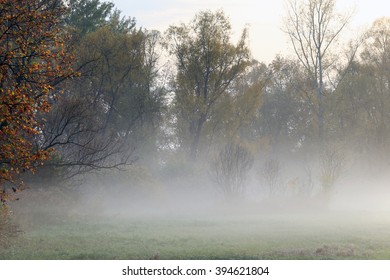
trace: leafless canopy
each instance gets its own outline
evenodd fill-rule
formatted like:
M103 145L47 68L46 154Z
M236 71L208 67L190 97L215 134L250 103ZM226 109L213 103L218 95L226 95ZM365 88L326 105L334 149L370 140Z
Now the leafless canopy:
M293 47L297 57L308 73L313 82L313 86L316 92L317 98L317 105L316 111L318 119L319 137L323 137L324 123L324 108L323 104L324 88L324 81L325 77L330 76L329 72L336 61L340 59L331 49L336 43L339 38L342 31L346 26L350 20L353 12L341 15L337 13L335 9L336 0L310 0L306 1L290 0L287 3L288 7L284 25L284 29L290 38Z

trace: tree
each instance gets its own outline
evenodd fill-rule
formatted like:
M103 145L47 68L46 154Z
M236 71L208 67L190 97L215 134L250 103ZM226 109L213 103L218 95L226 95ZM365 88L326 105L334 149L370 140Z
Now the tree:
M372 26L367 33L363 52L361 56L366 74L369 78L370 83L366 93L367 111L367 116L369 120L371 129L370 134L374 141L372 145L378 149L379 155L385 155L389 148L388 142L390 135L390 128L388 124L390 119L389 111L390 107L390 22L390 18L380 18L374 22Z
M360 155L365 162L374 162L376 169L381 161L382 165L387 162L387 154L389 147L390 128L388 124L390 120L389 110L390 108L390 88L389 84L390 66L390 22L389 18L380 18L375 21L365 35L359 59L356 59L345 73L342 81L335 92L333 103L334 112L332 121L335 135L347 142L349 147L354 149L354 155Z
M164 90L156 84L157 74L156 66L158 57L155 49L159 39L159 33L133 28L132 22L125 28L118 28L124 24L112 18L105 25L92 32L85 34L75 46L77 50L77 59L80 66L81 77L68 81L64 86L65 92L53 107L53 109L47 117L40 142L45 149L54 148L57 156L45 166L49 168L60 169L60 175L66 179L95 170L118 168L132 163L140 157L140 149L148 145L150 154L156 149L155 135L158 130L163 103Z
M127 30L128 31L135 27L136 23L134 18L129 18L121 17L120 11L114 8L114 4L110 2L100 2L100 0L70 0L68 2L70 13L65 19L66 24L71 27L82 37L89 33L93 32L103 26L110 24L114 25L119 30L123 31Z
M112 12L114 5L113 3L107 2L100 3L100 0L69 0L69 6L70 12L66 19L66 24L74 28L82 35L95 31L100 27L104 25L109 16Z
M337 60L332 50L338 40L339 36L350 20L351 14L340 15L335 10L335 0L314 0L302 1L292 0L288 2L288 12L285 23L285 30L289 36L296 54L299 60L305 68L312 81L316 96L315 104L318 123L318 135L321 140L324 135L324 105L325 83L325 78L331 76L332 68Z
M199 152L199 145L205 123L209 121L213 110L223 96L228 95L233 82L246 68L249 62L249 51L247 45L247 31L244 30L237 45L231 44L231 27L228 19L222 11L213 12L207 11L198 13L189 24L183 24L179 26L171 26L167 32L167 42L170 53L175 56L177 72L173 83L174 101L177 122L177 131L182 140L181 146L188 150L191 159L196 159Z
M211 117L206 130L211 132L210 139L216 139L215 144L219 149L220 141L229 141L240 138L240 141L252 142L256 137L253 132L252 125L259 116L258 109L263 105L265 89L270 81L270 73L268 69L263 63L253 60L242 74L233 81L228 94L222 96L212 111Z
M259 115L254 124L254 128L258 135L266 135L269 139L273 153L285 154L288 151L294 150L297 145L301 146L305 145L308 140L313 138L314 130L312 127L315 120L315 109L312 100L310 83L304 70L298 61L278 57L269 65L270 78L263 95L263 103L259 110Z
M16 183L20 174L26 170L34 171L37 166L49 158L50 150L44 150L34 144L34 138L41 133L42 124L39 120L38 115L47 113L50 109L50 101L53 97L54 89L59 83L75 74L71 66L73 58L72 54L66 50L65 43L68 35L61 28L60 20L65 9L60 0L21 0L17 1L1 0L0 5L0 136L0 185L4 186L5 182ZM7 196L6 191L2 190L0 194L0 198L5 201Z

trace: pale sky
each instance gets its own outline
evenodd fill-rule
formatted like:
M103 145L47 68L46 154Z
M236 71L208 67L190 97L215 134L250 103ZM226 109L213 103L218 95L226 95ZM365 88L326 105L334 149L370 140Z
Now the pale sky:
M249 25L249 38L251 51L254 58L260 61L268 63L278 54L287 55L292 53L288 39L286 35L281 29L284 15L285 15L285 0L168 0L111 0L118 9L122 11L123 15L135 17L138 25L150 30L155 29L163 32L167 29L169 25L175 25L183 22L188 23L198 11L223 9L225 13L230 19L236 40L244 27ZM339 12L348 11L354 8L355 12L349 27L345 32L343 36L349 36L369 27L374 20L380 17L386 16L390 17L390 1L382 0L338 0L337 3Z

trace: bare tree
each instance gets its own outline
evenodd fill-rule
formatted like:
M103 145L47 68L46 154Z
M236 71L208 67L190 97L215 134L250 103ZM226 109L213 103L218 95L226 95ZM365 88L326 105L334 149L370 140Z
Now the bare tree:
M316 92L316 111L318 123L318 135L321 140L324 134L324 106L325 78L331 76L330 72L335 64L340 58L334 55L332 50L339 38L341 33L348 23L353 13L349 13L342 15L337 13L335 9L336 0L310 0L306 1L288 0L288 11L284 26L285 31L289 36L296 54L299 60L305 68L313 83L314 88Z
M240 144L230 143L223 147L215 158L211 161L211 175L217 184L220 190L226 198L236 198L244 194L246 187L246 183L249 171L252 167L254 161L253 156L249 150Z

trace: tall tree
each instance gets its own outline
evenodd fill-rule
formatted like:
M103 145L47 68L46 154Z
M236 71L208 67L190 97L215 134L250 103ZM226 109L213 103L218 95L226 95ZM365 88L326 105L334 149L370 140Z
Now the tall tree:
M98 0L69 0L68 4L70 11L69 15L66 18L66 24L76 29L80 34L84 35L88 33L96 30L105 24L111 14L115 4L108 2L104 2L102 3Z
M17 1L1 0L0 5L0 150L0 186L7 182L14 182L24 170L34 170L37 165L48 158L49 152L34 145L33 138L41 133L42 124L37 116L42 113L47 113L50 109L50 101L53 96L54 88L58 83L73 75L72 64L73 56L64 48L67 35L61 28L60 20L65 9L60 0L21 0ZM3 201L6 194L1 190L0 196Z
M223 96L228 94L234 80L243 73L249 63L249 51L247 45L247 30L243 31L239 42L235 45L231 43L231 26L229 20L222 11L213 12L208 11L198 13L190 23L170 27L167 32L168 47L170 51L176 58L177 73L173 83L173 90L175 94L174 101L177 112L178 132L186 143L180 143L188 149L190 157L195 160L199 152L199 145L205 123L209 121L213 109Z
M269 66L271 74L263 98L263 103L259 110L259 116L254 124L254 128L260 136L262 134L268 138L274 152L283 153L287 150L293 150L296 145L304 146L308 140L315 138L316 130L312 127L315 122L315 109L312 103L310 94L312 90L306 74L303 68L297 60L291 60L281 57L277 57Z
M325 83L325 78L331 76L332 67L337 60L333 49L341 33L348 23L352 14L350 13L343 15L338 14L335 9L336 0L310 0L306 1L290 0L288 3L288 8L287 15L284 27L291 40L295 53L311 78L316 94L316 111L318 123L318 135L321 140L324 135L324 105Z
M339 85L333 97L333 126L338 137L348 141L350 147L354 147L354 153L361 154L366 160L370 155L376 164L381 160L387 161L386 157L389 147L390 128L388 124L390 120L390 35L390 18L380 18L375 21L365 35L362 50L360 54L360 58L353 62L348 71L344 73L343 81Z
M374 142L372 144L377 150L382 157L389 148L390 126L389 127L390 116L389 112L390 108L390 18L380 18L375 21L367 33L363 51L361 55L362 62L364 66L365 75L368 77L370 82L366 92L365 100L367 105L367 118L370 124L368 128L372 129L369 133Z
M126 29L118 28L123 25L113 17L107 24L85 35L75 47L77 51L77 59L81 69L81 77L70 81L64 85L65 92L54 106L54 110L50 113L44 126L42 144L45 149L54 148L57 154L56 159L45 166L61 170L62 176L67 178L94 170L113 168L132 163L136 158L135 154L139 151L141 146L149 145L149 153L153 152L151 146L156 144L152 136L158 129L163 100L163 92L156 82L157 74L156 65L158 58L155 48L158 42L159 33L149 32L128 26Z
M69 15L65 17L65 21L66 25L72 28L82 37L89 33L93 32L103 26L109 24L117 30L122 32L129 31L136 26L136 22L134 18L128 18L121 16L121 12L117 10L112 2L108 2L97 0L68 0L69 11Z

